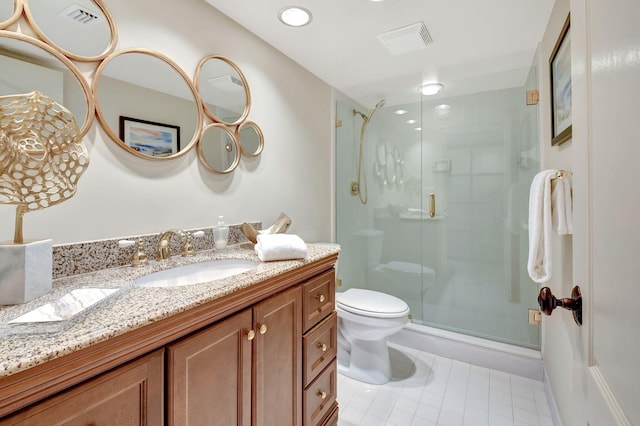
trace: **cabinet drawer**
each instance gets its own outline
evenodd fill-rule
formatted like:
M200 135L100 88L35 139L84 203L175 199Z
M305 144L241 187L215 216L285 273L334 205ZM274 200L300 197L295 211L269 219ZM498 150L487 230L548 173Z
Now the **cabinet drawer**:
M306 387L315 377L320 372L334 359L337 353L337 313L333 312L332 314L309 332L303 338L303 354L304 376L304 386Z
M304 424L309 426L314 425L318 425L323 419L328 412L334 408L334 403L336 399L336 383L337 379L336 368L336 362L332 362L304 391Z
M307 331L335 310L335 275L333 269L303 284L303 331Z
M337 426L338 422L338 419L339 411L337 402L335 402L332 411L328 414L330 415L326 416L324 421L322 421L321 425L324 426Z

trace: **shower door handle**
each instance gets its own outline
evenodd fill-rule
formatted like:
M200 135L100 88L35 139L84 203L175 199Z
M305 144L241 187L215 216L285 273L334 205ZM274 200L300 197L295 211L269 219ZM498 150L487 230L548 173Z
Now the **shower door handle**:
M436 212L435 199L435 195L434 193L430 193L429 196L429 215L431 218L435 217Z

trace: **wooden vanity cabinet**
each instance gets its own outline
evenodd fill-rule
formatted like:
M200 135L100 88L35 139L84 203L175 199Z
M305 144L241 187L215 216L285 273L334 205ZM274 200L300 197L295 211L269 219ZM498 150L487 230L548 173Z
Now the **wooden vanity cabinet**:
M301 289L297 287L269 298L248 309L167 347L168 425L254 425L273 426L302 424L301 316Z
M114 425L123 426L162 425L164 416L164 350L160 349L121 366L39 403L0 421L1 425L39 426L50 425Z
M55 360L23 373L33 381L42 377L40 386L25 387L18 373L3 384L5 390L18 389L32 405L24 404L21 411L0 414L0 425L150 425L329 426L337 425L338 404L336 398L337 319L334 300L335 280L331 258L273 281L261 284L166 319L88 349L84 352ZM82 365L74 374L87 374L85 379L72 387L50 392L44 400L29 395L41 394L54 385L60 386L59 378L73 366L69 359L76 360L75 366ZM87 375L99 365L113 363L100 374ZM124 363L115 364L114 358L123 356L126 351L133 355ZM47 376L39 376L38 371L45 372ZM92 361L79 364L79 360Z

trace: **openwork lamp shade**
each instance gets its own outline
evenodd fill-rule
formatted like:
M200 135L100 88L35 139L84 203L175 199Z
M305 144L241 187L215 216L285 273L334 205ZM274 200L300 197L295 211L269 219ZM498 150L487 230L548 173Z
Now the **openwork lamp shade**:
M0 204L17 204L14 243L23 243L22 226L22 217L25 212L46 208L65 201L75 194L79 177L87 168L89 161L88 151L81 140L77 123L72 113L64 107L41 92L32 92L25 94L12 95L0 97Z

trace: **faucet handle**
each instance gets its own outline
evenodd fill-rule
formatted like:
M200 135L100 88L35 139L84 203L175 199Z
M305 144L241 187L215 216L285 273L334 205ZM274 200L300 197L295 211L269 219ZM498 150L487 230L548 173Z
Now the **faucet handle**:
M204 236L204 231L197 231L195 232L185 232L185 241L182 250L182 256L189 256L193 255L196 251L192 244L192 237L199 238Z
M142 241L138 239L137 243L137 247L134 253L131 258L132 266L137 267L145 264L148 262L148 258L144 250ZM125 248L136 244L136 241L130 240L120 240L118 243L120 248Z

